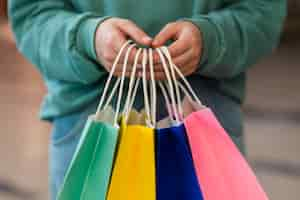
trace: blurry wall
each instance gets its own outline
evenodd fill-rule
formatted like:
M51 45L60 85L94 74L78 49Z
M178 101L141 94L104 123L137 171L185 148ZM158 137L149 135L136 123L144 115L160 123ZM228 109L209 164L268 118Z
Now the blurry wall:
M298 0L289 0L288 3L288 16L286 21L284 33L285 33L284 36L286 36L286 34L291 34L300 33L300 1Z
M7 0L0 0L0 16L3 17L7 15L7 8L6 10L7 6Z

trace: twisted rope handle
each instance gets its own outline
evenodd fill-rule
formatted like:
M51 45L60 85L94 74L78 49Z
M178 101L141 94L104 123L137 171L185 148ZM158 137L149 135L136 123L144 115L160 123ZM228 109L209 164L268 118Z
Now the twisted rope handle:
M200 100L193 89L192 88L192 87L188 81L177 66L171 61L170 67L174 69L177 74L183 82L185 85L185 86L176 79L173 79L174 83L175 81L181 89L189 99L196 101L197 104L199 104L199 106L203 106L202 102ZM164 46L160 48L162 49L162 50L167 57L171 58L169 51L167 47Z
M136 71L139 57L143 49L139 48L135 56L134 63L132 70L132 72L130 78L128 94L124 108L123 114L124 112L125 121L127 122L131 108L132 108L136 95L138 86L140 81L140 78L137 79L135 85L134 84L136 76Z
M151 48L148 50L149 56L149 61L150 75L151 91L150 89L151 101L151 105L150 103L151 111L151 115L152 123L155 128L156 124L156 116L157 98L155 78L154 70L153 57L153 50Z
M107 91L111 82L112 78L118 63L122 54L124 50L124 49L133 41L129 40L127 42L123 44L114 62L108 77L106 83L100 100L96 111L95 118L98 119L100 118L100 112L102 109L103 104L105 100ZM118 86L119 82L119 81L120 80L116 81L114 88L116 88ZM111 100L112 98L112 97L108 99ZM108 103L106 105L110 104L109 103L109 100Z
M163 67L167 80L168 87L170 92L169 93L171 98L171 102L172 110L174 114L175 120L178 123L180 123L180 118L176 105L176 103L174 91L173 82L169 72L168 67L166 63L166 61L162 52L160 48L157 48L156 50L159 55L160 58L162 63ZM172 116L169 117L173 118Z
M121 105L121 101L123 93L123 89L125 77L126 70L128 62L128 60L130 53L132 49L132 48L136 46L136 44L131 44L133 45L130 45L125 55L123 67L121 79L119 91L117 102L117 105L115 113L114 122L113 122L116 127L117 125L118 119Z

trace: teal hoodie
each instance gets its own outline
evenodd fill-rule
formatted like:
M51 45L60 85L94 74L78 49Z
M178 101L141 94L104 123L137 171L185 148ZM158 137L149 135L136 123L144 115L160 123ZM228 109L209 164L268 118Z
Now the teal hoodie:
M155 36L167 23L179 20L187 20L197 25L203 34L204 52L196 74L203 80L214 80L216 89L221 93L228 96L239 103L243 102L245 94L245 71L262 57L271 52L278 42L284 18L286 14L286 0L280 0L9 0L9 16L19 50L39 69L47 85L48 93L45 97L41 112L41 117L48 120L77 111L99 98L101 89L108 74L97 60L94 43L95 30L102 21L109 17L119 17L129 19L133 21L151 36Z

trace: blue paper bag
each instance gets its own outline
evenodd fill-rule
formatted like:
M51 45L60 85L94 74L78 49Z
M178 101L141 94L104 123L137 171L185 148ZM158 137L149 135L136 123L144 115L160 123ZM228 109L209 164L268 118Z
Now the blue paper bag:
M197 178L194 167L192 158L191 153L186 135L186 131L184 125L182 125L166 128L156 130L156 169L157 191L157 200L164 200L168 199L177 200L201 200L203 199L201 190Z

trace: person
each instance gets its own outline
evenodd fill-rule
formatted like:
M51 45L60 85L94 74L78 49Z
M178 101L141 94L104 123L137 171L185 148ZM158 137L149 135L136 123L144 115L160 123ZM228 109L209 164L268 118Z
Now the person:
M128 38L141 45L155 48L163 45L167 45L174 61L191 83L201 100L213 110L221 123L242 152L244 152L243 137L243 128L241 106L245 98L245 90L246 70L264 56L270 53L277 45L286 13L286 0L280 0L165 0L109 0L89 0L85 1L73 0L11 0L9 4L9 17L15 36L18 48L40 71L48 88L48 92L44 99L41 111L41 119L50 121L53 125L50 143L50 183L52 199L56 197L73 154L88 115L94 112L109 71L116 56L121 46ZM157 55L154 55L155 69L155 78L164 79L161 64ZM132 64L136 50L135 48L129 56L129 63ZM122 67L118 67L114 75L120 76ZM140 91L137 97L137 102L141 102L142 96ZM142 105L138 103L134 106L140 109Z

